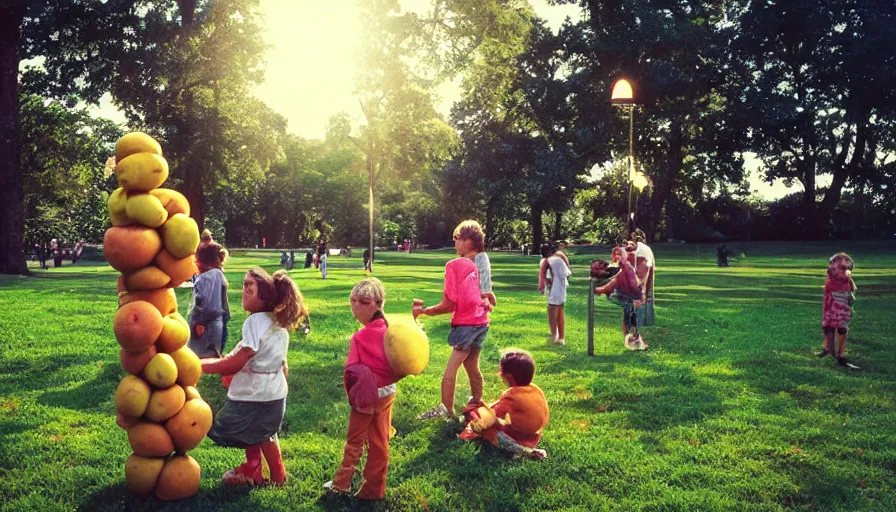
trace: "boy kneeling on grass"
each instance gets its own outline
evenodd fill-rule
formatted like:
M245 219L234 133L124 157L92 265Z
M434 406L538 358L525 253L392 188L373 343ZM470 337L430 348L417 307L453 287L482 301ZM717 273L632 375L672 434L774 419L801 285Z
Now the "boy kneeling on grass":
M549 421L549 408L544 394L538 386L532 383L535 370L534 360L528 352L518 349L510 349L504 352L500 360L500 375L503 381L511 387L504 391L499 399L489 405L472 404L465 407L463 412L467 422L464 429L458 436L463 440L484 439L500 449L516 457L526 457L536 459L544 459L547 455L545 451L537 448L543 430Z

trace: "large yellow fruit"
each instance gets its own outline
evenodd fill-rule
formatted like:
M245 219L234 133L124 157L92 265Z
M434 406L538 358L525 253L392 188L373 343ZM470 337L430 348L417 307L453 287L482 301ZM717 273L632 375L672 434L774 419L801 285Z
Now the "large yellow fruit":
M143 457L132 453L128 458L125 465L125 473L127 486L130 491L139 496L148 496L154 489L159 476L166 462L166 458L156 457Z
M107 262L114 268L123 273L134 272L151 263L162 247L162 240L156 230L141 226L122 226L109 228L104 235L103 250Z
M160 188L150 191L151 194L157 197L170 216L179 213L189 216L190 214L190 206L188 201L185 196L175 190L164 188Z
M117 411L125 416L134 417L139 417L143 415L147 407L151 394L151 387L142 379L133 375L128 375L121 380L115 395L115 403Z
M127 194L122 187L118 187L110 196L108 202L108 211L111 222L113 226L122 226L132 224L133 222L127 215L126 210Z
M138 455L146 457L164 457L170 454L174 451L174 445L167 431L162 425L146 421L142 421L137 424L128 430L128 439L133 452Z
M184 318L178 313L173 313L163 319L163 327L155 346L161 352L169 354L178 350L186 344L189 339L190 333L190 329L188 324Z
M139 300L145 301L151 303L159 311L162 316L167 316L177 311L177 298L174 289L170 288L163 288L151 290L130 291L124 290L124 276L120 276L119 293L119 306Z
M174 359L177 367L177 382L184 386L196 386L202 373L201 363L198 357L189 347L185 346L173 352L169 355Z
M139 300L125 304L119 308L114 317L113 328L116 338L121 347L132 352L141 352L148 349L155 342L162 330L162 317L157 308L148 302Z
M123 369L127 372L133 375L138 375L142 373L147 364L157 353L157 347L154 345L141 352L132 352L122 349L120 353L120 362Z
M165 249L169 252L172 257L176 259L182 259L195 253L199 243L199 235L198 226L194 220L186 215L182 214L174 214L162 226L160 230Z
M176 415L184 406L186 400L184 389L178 385L173 385L165 389L158 389L153 392L143 417L158 423L163 422Z
M136 192L147 192L162 185L169 175L169 169L167 161L157 154L143 152L131 155L117 162L115 172L117 176L119 186L123 187L129 194Z
M127 289L135 291L144 290L152 290L166 287L170 282L170 277L164 272L157 267L149 265L133 273L124 276L124 283Z
M156 388L166 388L173 385L177 379L177 367L173 358L169 355L165 353L157 353L147 364L143 372L144 377L150 384Z
M185 454L171 457L166 463L162 470L155 487L155 494L161 501L171 501L194 496L199 490L201 474L200 465L190 456Z
M212 426L213 416L210 406L201 399L193 399L185 402L182 408L166 422L165 426L174 443L176 449L180 452L191 450L197 446L206 435Z
M198 399L202 400L200 395L197 388L193 386L188 386L184 387L185 397L187 401Z
M400 377L419 374L425 370L429 360L429 344L428 337L412 317L403 315L390 315L384 342L386 355L390 366L395 374Z
M129 133L120 138L116 143L115 149L117 162L121 161L130 155L143 152L156 154L160 156L163 154L160 144L150 136L145 133L137 131Z
M156 256L153 263L170 277L170 286L176 287L185 281L190 279L194 275L199 273L195 260L192 254L177 260L167 250L162 249Z
M126 213L128 218L138 223L151 228L156 228L164 224L168 217L168 213L157 197L150 194L141 193L129 195L126 202Z

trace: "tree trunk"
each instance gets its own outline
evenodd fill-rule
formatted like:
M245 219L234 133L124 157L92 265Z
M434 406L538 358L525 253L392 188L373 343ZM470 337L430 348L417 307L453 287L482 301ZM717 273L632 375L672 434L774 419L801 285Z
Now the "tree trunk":
M533 205L531 208L531 221L533 240L533 251L538 251L544 240L542 217L543 209L539 206Z
M554 240L562 240L562 220L563 212L559 210L555 212L554 233Z
M188 171L185 175L187 179L185 185L186 189L184 194L190 204L191 216L196 222L201 233L204 228L205 206L204 186L198 172L191 173ZM189 162L187 165L191 165Z
M833 171L833 179L822 200L817 216L822 226L827 226L834 211L838 205L842 194L842 189L848 177L856 175L863 162L866 151L866 144L868 132L867 114L860 118L856 131L851 160L846 162L846 152L850 148L851 136L848 129L843 141L841 153L842 157L835 159L836 165Z
M0 273L28 275L28 271L23 250L24 210L24 195L23 178L21 170L21 145L20 116L18 96L18 69L20 60L21 26L25 11L25 0L6 0L0 8L0 181L3 185L0 189L0 200L2 207L0 218Z
M486 214L485 237L484 242L486 250L488 249L493 236L495 223L495 197L491 197L487 200L486 207Z
M664 206L675 184L682 167L683 153L683 143L682 120L675 119L671 121L670 130L666 174L658 182L651 197L645 233L650 242L653 238Z

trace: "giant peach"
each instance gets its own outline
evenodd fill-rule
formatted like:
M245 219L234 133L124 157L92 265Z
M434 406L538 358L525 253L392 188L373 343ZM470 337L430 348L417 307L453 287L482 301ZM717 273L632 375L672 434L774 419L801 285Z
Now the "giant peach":
M185 257L178 259L174 258L166 249L162 249L155 257L153 263L170 277L170 282L169 286L175 287L188 280L194 275L199 273L194 256L191 254Z
M169 354L174 360L178 369L177 382L184 386L196 386L202 373L201 363L198 357L187 345Z
M161 236L166 250L176 259L184 258L195 253L199 243L199 235L198 226L194 219L186 215L178 213L173 215L164 223L160 229Z
M166 287L170 282L170 276L155 266L150 265L140 269L133 273L124 275L124 282L127 289L135 291L142 290L152 290Z
M183 388L177 384L164 389L156 389L151 396L144 417L155 422L161 423L178 414L185 404L185 393Z
M177 379L177 367L173 358L169 355L165 353L157 353L147 364L143 371L143 375L146 381L156 388L166 388L173 385Z
M142 497L151 494L155 487L159 476L166 462L166 458L158 457L143 457L132 453L128 458L125 465L125 473L127 486L130 491L137 495Z
M140 352L146 350L155 342L162 330L162 317L157 308L148 302L139 300L125 304L119 308L114 317L113 328L116 338L121 347L132 352Z
M142 379L133 375L128 375L121 380L115 395L115 403L117 411L125 416L134 417L141 417L145 411L151 396L151 387Z
M154 139L146 133L135 131L122 136L116 143L115 147L116 159L118 163L132 154L141 153L152 153L160 156L163 154L160 144Z
M191 450L199 444L211 428L213 420L212 410L206 402L199 398L186 401L178 412L165 423L166 429L171 437L176 449L180 452Z
M162 425L146 421L142 421L137 424L128 430L128 439L133 452L138 455L146 457L163 457L168 455L174 451L174 445L167 431Z
M153 260L162 247L162 240L156 230L142 226L115 226L108 229L104 235L103 252L108 263L117 270L124 273L134 272L147 265Z
M194 496L199 490L201 474L200 466L191 456L184 454L169 458L162 470L156 483L155 494L161 501L171 501Z
M126 214L129 219L145 226L152 228L156 228L162 225L168 219L168 213L157 197L151 194L145 193L135 193L129 195L126 204Z
M176 351L182 347L188 342L190 335L189 323L179 314L175 312L163 318L163 328L155 344L158 350L165 353L171 353Z
M147 192L162 185L169 175L169 169L167 161L157 154L143 152L131 155L117 162L115 170L119 186L123 187L129 194L135 192Z

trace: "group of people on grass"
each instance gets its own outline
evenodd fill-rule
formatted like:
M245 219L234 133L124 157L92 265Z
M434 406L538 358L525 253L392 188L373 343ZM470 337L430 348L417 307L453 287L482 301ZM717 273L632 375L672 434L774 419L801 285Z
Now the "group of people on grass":
M309 314L300 289L283 269L271 275L257 267L247 271L242 284L242 306L249 315L243 324L241 341L226 355L222 357L229 309L226 305L227 282L221 270L228 252L209 237L203 240L195 256L200 270L190 311L191 347L202 359L203 373L220 374L228 388L227 401L217 413L208 436L218 445L245 449L246 462L224 474L223 479L228 484L263 484L261 456L268 461L272 483L282 486L287 478L277 437L286 409L289 332L308 322ZM470 219L459 224L453 233L457 256L446 264L441 302L427 307L415 298L412 308L413 317L452 314L447 342L452 349L442 377L440 403L418 415L418 420L458 420L454 402L457 373L462 365L469 379L471 396L461 410L464 425L458 437L466 440L481 439L514 456L543 460L547 453L537 447L550 415L545 393L533 382L535 363L530 353L513 348L504 352L499 363L499 374L508 387L495 402L484 404L480 354L490 328L490 313L498 304L492 288L490 262L485 250L482 227ZM399 376L394 373L386 357L384 341L389 322L384 312L386 291L379 279L367 276L352 288L349 308L362 327L352 336L342 379L351 408L342 459L331 480L323 484L327 492L349 494L353 476L366 447L367 461L356 497L365 501L384 498L389 461L389 442L394 432L391 421ZM594 292L611 296L623 309L623 330L627 344L644 344L638 329L653 322L653 278L656 264L651 250L643 243L643 234L636 232L629 243L611 250L611 263L597 259L591 273L605 281ZM824 347L819 356L833 355L843 365L848 364L843 357L855 285L851 278L853 260L843 252L831 257L824 297ZM544 249L538 288L548 296L548 313L552 342L565 344L564 307L570 264L561 244Z
M226 286L221 267L228 256L226 250L214 241L203 241L195 256L201 272L195 282L190 312L191 347L202 359L203 373L222 374L222 380L228 387L227 401L216 415L208 437L219 445L245 449L246 462L224 474L223 479L228 484L262 484L261 457L268 461L272 483L283 486L286 476L277 436L285 414L288 368L286 357L290 332L309 318L301 291L283 269L271 275L258 267L248 271L243 281L242 305L249 315L242 326L242 340L224 357L220 326L226 323L224 314L216 315L226 301ZM418 420L457 420L454 404L455 379L461 365L467 370L472 394L462 411L466 424L460 436L463 440L482 439L513 455L541 459L547 454L537 446L550 415L544 393L532 382L536 364L529 353L515 349L504 352L499 364L500 375L509 388L492 404L482 402L483 380L478 358L489 329L489 314L498 303L491 285L490 261L484 250L484 234L476 221L464 221L453 231L457 257L446 264L442 299L438 304L427 307L415 299L412 311L414 318L452 313L451 328L447 342L453 349L443 376L440 403L419 415ZM388 467L392 409L399 377L392 371L385 354L384 337L389 324L384 312L386 292L380 280L369 276L355 285L350 295L351 312L362 326L352 337L343 378L351 409L342 461L324 488L331 493L349 493L353 475L366 446L367 460L363 473L364 481L355 496L364 500L378 500L384 497Z

